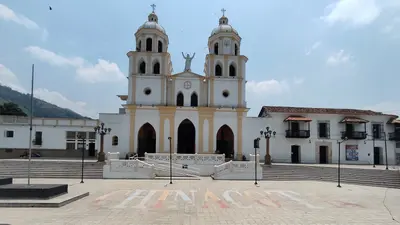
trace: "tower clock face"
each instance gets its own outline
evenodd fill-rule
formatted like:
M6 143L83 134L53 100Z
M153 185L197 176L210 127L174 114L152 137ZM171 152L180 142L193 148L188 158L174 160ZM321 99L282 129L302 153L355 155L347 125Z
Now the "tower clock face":
M225 46L228 47L231 45L231 41L229 40L225 40L224 43Z
M190 89L191 87L191 82L189 81L185 81L184 84L184 88L186 89Z

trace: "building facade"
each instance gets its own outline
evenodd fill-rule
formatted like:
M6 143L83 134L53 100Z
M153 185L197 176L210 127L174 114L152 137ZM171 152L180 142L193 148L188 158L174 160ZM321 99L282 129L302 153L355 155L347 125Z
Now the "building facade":
M83 140L78 138L78 134L84 138L87 145L86 149L96 150L96 134L94 131L94 127L98 125L98 120L65 119L59 118L33 118L32 123L32 135L31 146L34 151L42 153L46 156L53 157L66 155L58 150L73 150L80 149L79 143ZM0 130L3 134L0 138L0 158L12 158L17 156L29 149L29 136L30 124L29 117L5 116L0 116Z
M131 51L127 53L129 61L128 94L119 96L124 102L125 114L100 114L100 119L116 132L113 140L106 140L105 146L111 146L112 150L124 153L137 153L142 157L144 153L169 152L170 147L175 153L214 153L216 149L230 157L242 155L243 121L248 110L245 103L246 56L240 55L241 39L237 31L230 25L227 17L223 16L219 19L219 25L213 30L208 40L209 53L206 57L204 65L204 75L197 74L191 71L190 64L194 56L182 54L186 62L182 72L173 75L171 59L168 49L168 37L165 30L159 23L158 17L153 11L145 23L135 32L136 44L136 51Z

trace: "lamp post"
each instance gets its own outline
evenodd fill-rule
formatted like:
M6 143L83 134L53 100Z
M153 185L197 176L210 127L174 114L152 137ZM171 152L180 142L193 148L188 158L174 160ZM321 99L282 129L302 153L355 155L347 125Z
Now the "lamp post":
M98 162L103 162L105 161L104 144L104 135L109 134L111 132L111 128L106 128L104 123L100 123L102 124L99 126L94 127L94 131L98 134L100 135L100 151L98 155Z
M376 167L375 164L375 135L376 129L373 129L372 139L373 145L373 150L372 148L373 152L372 150L373 156L373 167L375 168Z
M172 184L172 146L171 139L173 138L169 137L168 138L169 142L169 146L170 152L169 150L170 156L169 160L170 162L170 184Z
M340 181L340 166L341 160L340 162L341 158L341 151L340 147L341 143L342 143L346 141L347 141L347 139L349 138L345 137L340 141L338 140L337 142L339 147L338 148L338 169L337 173L338 179L337 177L338 183L337 187L340 188L341 188Z
M386 132L383 132L385 145L385 160L386 164L385 162L386 166L386 170L388 170L388 160L387 149L387 145Z
M257 154L257 148L259 148L259 144L260 138L256 138L254 141L254 159L255 171L255 175L254 180L255 178L255 183L253 184L257 185L258 184L257 179L257 165L258 165L257 161L258 163L257 159L258 161Z
M271 165L270 147L270 139L271 137L276 135L276 131L272 131L268 125L264 131L263 128L260 132L261 137L264 137L266 140L266 150L265 161L265 165Z
M81 174L81 182L79 183L84 183L83 179L84 173L84 158L85 142L85 136L82 135L78 133L77 137L79 141L80 139L81 141L80 145L81 144L82 155L82 159Z

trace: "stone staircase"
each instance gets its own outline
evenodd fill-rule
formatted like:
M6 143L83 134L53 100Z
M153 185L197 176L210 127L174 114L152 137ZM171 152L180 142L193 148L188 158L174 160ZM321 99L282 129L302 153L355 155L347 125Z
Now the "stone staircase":
M337 182L337 168L333 167L296 165L273 165L271 167L263 166L263 179L273 181L287 181L310 180L316 181ZM368 169L352 168L341 168L341 182L350 184L370 186L392 188L396 188L400 189L400 172L396 170Z
M54 178L77 179L81 179L81 162L77 160L31 160L31 178ZM0 177L27 178L28 174L28 160L0 160ZM103 165L105 164L94 162L85 162L84 167L84 179L103 179Z

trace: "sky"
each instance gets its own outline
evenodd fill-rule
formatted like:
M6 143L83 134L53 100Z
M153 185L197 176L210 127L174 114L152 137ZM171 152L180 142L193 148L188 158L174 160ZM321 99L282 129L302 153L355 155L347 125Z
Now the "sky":
M251 0L247 1L211 0L194 1L180 0L160 1L105 0L95 1L67 0L52 1L48 0L27 1L15 0L0 0L0 83L22 92L30 92L31 65L35 64L34 96L64 108L68 108L83 115L98 118L98 113L116 113L123 103L116 95L128 93L128 60L126 53L135 48L134 32L146 21L151 9L150 5L155 3L160 25L165 28L170 41L169 49L176 74L184 69L184 61L180 52L197 53L192 62L192 71L202 75L208 38L222 14L221 9L225 8L229 22L242 36L241 53L248 57L246 76L247 107L251 108L248 115L256 117L262 105L350 108L370 109L392 114L400 114L400 101L398 97L400 80L400 0L302 0Z

